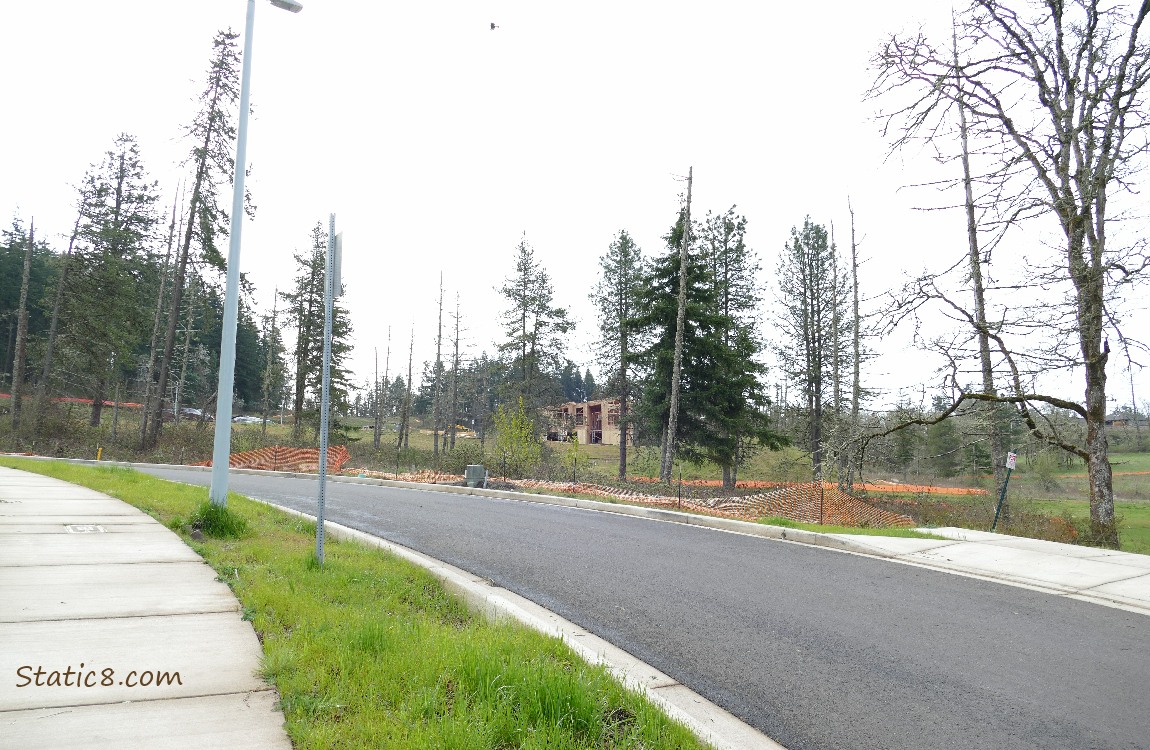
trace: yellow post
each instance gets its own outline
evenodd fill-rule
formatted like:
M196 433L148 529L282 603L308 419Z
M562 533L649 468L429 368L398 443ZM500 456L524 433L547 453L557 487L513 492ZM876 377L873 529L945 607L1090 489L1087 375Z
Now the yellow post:
M97 455L96 460L100 462L102 455L102 447L98 447Z

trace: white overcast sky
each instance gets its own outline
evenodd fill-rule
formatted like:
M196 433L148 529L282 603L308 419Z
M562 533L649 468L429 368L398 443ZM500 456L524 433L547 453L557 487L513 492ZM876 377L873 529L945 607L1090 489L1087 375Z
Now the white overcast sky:
M483 0L405 3L308 0L297 16L257 0L254 42L248 185L259 211L243 230L241 268L255 285L259 311L270 309L273 290L290 284L293 250L307 247L310 228L333 212L344 237L344 280L356 335L352 366L361 382L371 375L373 347L378 347L381 370L390 325L393 377L415 325L417 362L434 357L435 298L442 269L450 307L459 292L469 354L494 350L503 301L495 291L512 268L513 250L524 232L553 279L558 296L579 321L570 358L589 365L596 323L589 293L597 278L599 257L619 229L626 228L649 255L663 250L660 238L674 220L688 167L694 166L694 216L736 205L749 219L748 240L762 257L764 288L769 290L778 252L805 215L834 226L840 245L848 241L848 196L857 216L864 294L876 295L922 267L947 265L965 252L964 219L958 212L924 214L913 207L938 199L900 186L917 181L918 154L883 162L887 150L863 95L872 78L867 62L885 33L949 21L949 5L883 0L864 3L642 2L559 3ZM122 131L138 137L146 167L171 202L190 145L179 136L195 111L215 31L228 27L243 31L244 0L201 0L185 3L150 0L0 2L0 53L5 111L0 121L0 221L35 218L38 234L60 249L74 219L74 185ZM931 362L896 337L882 343L885 357L871 364L868 381L884 390L883 402L932 389ZM1129 387L1120 364L1111 364L1111 395L1128 403ZM1063 394L1079 400L1082 388L1075 379Z

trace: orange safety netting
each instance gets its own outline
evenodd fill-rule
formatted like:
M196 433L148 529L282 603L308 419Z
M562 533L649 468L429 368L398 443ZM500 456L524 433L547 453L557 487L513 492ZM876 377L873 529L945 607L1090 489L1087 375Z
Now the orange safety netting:
M819 486L813 483L785 485L771 491L744 497L728 497L701 499L659 496L597 485L526 480L515 483L522 486L546 489L554 489L601 496L644 505L669 508L680 508L694 512L746 520L753 520L769 516L777 516L800 522L855 527L912 527L916 524L910 517L880 509L839 490L833 485Z
M232 468L243 468L276 471L313 472L319 470L319 448L297 448L278 446L272 446L254 450L231 454L228 465ZM338 473L351 458L346 446L329 446L327 450L327 467L329 472ZM203 466L212 466L211 460L192 465Z
M988 490L976 488L959 488L891 483L855 483L853 488L870 492L935 494L950 495L986 495ZM795 486L794 482L772 481L738 481L735 487L747 489L774 489ZM682 480L683 485L703 487L722 487L721 480L693 480ZM633 481L657 483L659 479L651 477L633 477ZM825 489L837 489L838 485L832 482L823 482Z

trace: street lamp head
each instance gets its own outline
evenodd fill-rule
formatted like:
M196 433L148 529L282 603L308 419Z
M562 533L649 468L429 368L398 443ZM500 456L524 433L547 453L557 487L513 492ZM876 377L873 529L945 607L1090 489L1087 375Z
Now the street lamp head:
M302 3L298 2L295 0L270 0L271 4L279 8L287 10L294 13L298 13L303 8Z

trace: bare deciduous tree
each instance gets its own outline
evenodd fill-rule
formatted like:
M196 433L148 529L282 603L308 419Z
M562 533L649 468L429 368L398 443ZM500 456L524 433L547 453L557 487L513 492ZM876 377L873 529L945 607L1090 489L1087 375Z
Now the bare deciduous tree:
M1031 262L1033 287L1065 292L1066 304L1027 305L1026 315L982 324L944 294L919 299L940 301L973 330L995 342L1010 373L1010 392L998 395L961 388L953 408L968 400L1012 403L1035 436L1080 456L1087 463L1093 535L1100 544L1118 545L1105 419L1109 329L1118 318L1117 289L1134 281L1148 266L1143 247L1115 247L1108 236L1115 222L1109 202L1126 189L1147 150L1144 90L1150 77L1150 51L1141 34L1150 1L1129 9L1093 0L1045 0L1034 17L1025 17L996 0L976 0L957 18L954 50L934 47L923 34L891 37L876 57L877 78L872 93L887 100L903 98L882 116L896 135L895 148L925 137L943 156L954 156L957 145L945 126L948 111L955 106L969 117L970 136L978 141L983 206L995 209L995 224L1002 233L1030 217L1056 218L1061 238L1058 258ZM1076 402L1032 390L1033 376L1054 366L1073 368L1084 375L1084 399ZM1085 440L1073 443L1041 423L1034 405L1042 403L1074 411L1085 423ZM1054 335L1049 346L1033 345L1043 330Z

